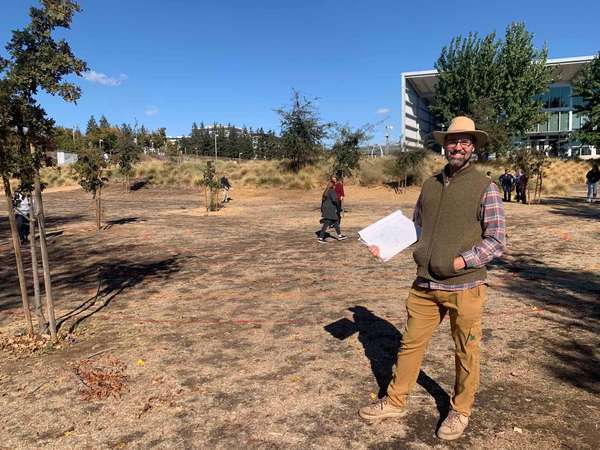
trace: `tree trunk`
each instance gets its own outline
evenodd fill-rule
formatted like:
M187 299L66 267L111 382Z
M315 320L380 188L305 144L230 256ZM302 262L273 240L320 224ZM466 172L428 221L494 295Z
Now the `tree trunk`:
M33 327L30 308L23 263L20 244L20 241L16 225L15 215L12 203L12 194L8 177L3 176L4 190L7 203L7 207L12 238L15 255L23 308L28 328L28 332L31 336L33 333Z
M35 200L37 211L37 217L40 245L40 249L42 260L47 311L51 336L56 341L56 324L54 303L52 293L51 278L49 262L46 235L45 220L39 173L37 167L34 174L34 184ZM34 150L33 144L31 145L32 153Z
M210 204L209 206L208 193L208 189L205 185L204 193L205 191L205 198L206 208L207 212L209 212Z
M97 230L101 230L102 220L102 209L101 192L101 188L99 188L96 195L96 217L97 221L96 226L97 224Z
M36 243L36 226L35 228L36 219L33 202L32 203L30 213L30 232L29 239L32 271L34 292L34 309L37 320L40 333L46 333L47 329L47 324L43 312L40 291L38 265Z

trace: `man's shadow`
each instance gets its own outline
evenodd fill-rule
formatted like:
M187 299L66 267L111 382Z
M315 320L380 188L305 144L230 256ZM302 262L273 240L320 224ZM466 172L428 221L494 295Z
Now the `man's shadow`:
M394 366L400 346L402 335L391 323L375 315L368 309L362 306L356 306L348 309L353 313L353 321L346 318L341 319L324 327L326 331L339 340L343 340L358 332L358 341L363 345L365 356L370 360L371 368L379 387L378 397L383 398L386 394L388 386L392 379ZM434 398L441 420L447 416L450 408L450 397L440 385L421 370L418 377L417 382Z

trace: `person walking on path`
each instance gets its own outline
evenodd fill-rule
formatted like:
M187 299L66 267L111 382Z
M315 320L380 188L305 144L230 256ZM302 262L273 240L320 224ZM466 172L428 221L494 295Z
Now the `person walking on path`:
M503 200L511 203L511 196L515 179L513 175L509 171L509 169L505 169L505 173L499 177L499 181L503 189Z
M332 177L329 182L322 195L321 210L321 217L322 228L319 233L318 240L319 243L327 243L325 238L328 227L333 227L336 232L336 240L342 240L347 239L347 236L341 234L340 226L338 218L338 202L335 187L335 182Z
M468 424L479 383L481 324L481 318L486 295L486 264L503 253L505 246L505 224L502 200L497 186L470 163L474 148L483 146L487 140L487 134L476 129L473 120L460 116L454 118L446 132L434 132L434 138L444 147L448 162L444 169L427 180L423 185L414 213L414 224L422 229L413 255L417 265L417 277L406 299L407 321L396 363L395 373L384 398L359 410L359 415L365 420L376 420L406 415L406 399L416 382L427 346L432 334L446 315L450 316L451 332L455 347L455 383L450 412L437 431L437 437L446 440L454 440L461 436ZM379 249L372 245L370 252L378 257Z
M343 209L343 202L345 197L345 193L343 184L342 180L335 176L332 176L331 180L334 182L335 190L338 203L338 220L341 225L341 220Z
M586 176L587 186L587 202L591 203L596 201L598 189L598 183L600 180L600 172L598 164L594 163L591 170L587 172Z
M229 181L226 176L227 175L223 175L220 180L220 185L223 194L222 201L223 204L227 203L229 200L228 196L228 192L231 188L232 187Z
M31 205L29 196L25 195L19 190L17 190L14 195L13 202L16 225L20 240L22 245L27 244L30 231L29 220Z
M528 177L525 174L522 169L518 169L518 174L515 180L516 190L516 202L520 201L525 204L527 203L526 194L528 181Z

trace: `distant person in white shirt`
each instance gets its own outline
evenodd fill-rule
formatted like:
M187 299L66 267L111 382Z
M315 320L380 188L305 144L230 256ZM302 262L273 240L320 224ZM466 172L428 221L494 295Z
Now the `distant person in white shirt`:
M13 205L14 207L16 224L21 244L25 244L28 242L29 232L29 217L31 206L30 197L18 189L13 196Z

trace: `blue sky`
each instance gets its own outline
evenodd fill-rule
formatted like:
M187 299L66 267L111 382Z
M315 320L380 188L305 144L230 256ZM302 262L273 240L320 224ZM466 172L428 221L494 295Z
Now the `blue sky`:
M391 1L316 1L288 2L284 0L204 2L189 0L80 0L83 12L76 16L72 29L64 33L76 54L87 61L92 72L79 81L83 89L82 97L76 106L45 96L41 97L42 104L59 125L84 127L90 115L106 115L111 123L137 122L151 128L165 126L169 135L188 134L193 121L228 123L279 130L278 116L272 109L288 104L292 87L311 97L319 97L318 106L322 119L359 126L369 123L379 123L373 134L375 143L383 141L385 123L393 126L392 139L398 139L400 120L400 72L431 69L442 48L454 36L474 31L484 34L496 30L500 35L511 21L525 21L538 47L547 42L551 58L596 54L600 49L600 1L581 0L576 3L532 0L417 2ZM28 7L38 3L31 0L4 0L0 17L0 52L9 39L11 30L24 26L28 20Z

